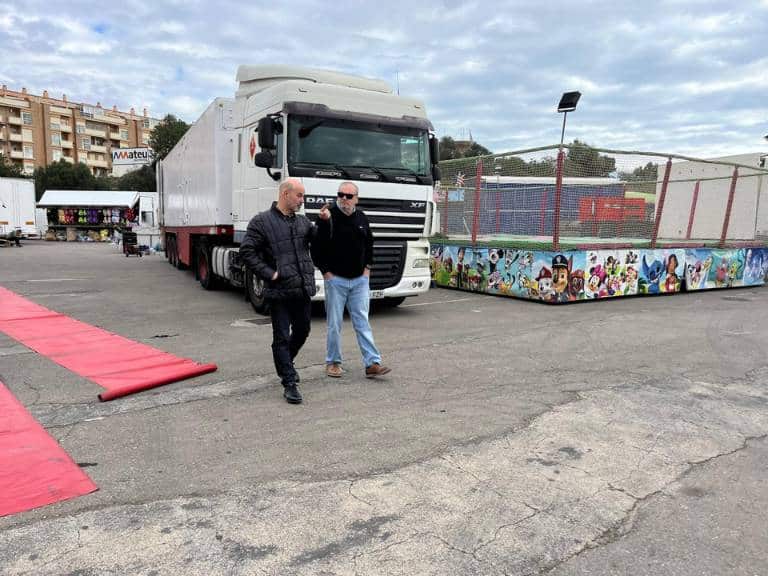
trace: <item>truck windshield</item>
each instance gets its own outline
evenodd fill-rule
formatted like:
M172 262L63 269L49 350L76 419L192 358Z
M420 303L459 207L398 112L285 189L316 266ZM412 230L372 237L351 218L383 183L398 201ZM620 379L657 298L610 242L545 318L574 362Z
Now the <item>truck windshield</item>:
M354 177L361 173L375 175L376 179L389 180L407 175L420 181L430 177L428 134L424 129L304 115L290 115L288 122L288 159L290 172L295 175L327 174L327 169L340 171L344 177Z

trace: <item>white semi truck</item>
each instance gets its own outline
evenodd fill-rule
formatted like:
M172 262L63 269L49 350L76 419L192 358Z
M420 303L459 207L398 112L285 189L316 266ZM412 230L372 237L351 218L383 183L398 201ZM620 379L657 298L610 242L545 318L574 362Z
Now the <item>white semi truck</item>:
M430 286L429 241L434 218L433 186L439 178L437 140L421 102L394 94L385 82L322 70L281 66L240 66L237 73L238 89L234 99L216 98L156 169L166 255L171 264L179 268L191 267L205 290L222 283L244 288L247 298L258 312L266 312L262 280L245 270L237 251L252 216L269 208L276 198L279 182L288 177L300 178L306 189L304 213L314 221L324 203L335 201L339 183L353 180L360 188L359 206L368 215L374 235L374 262L370 278L371 296L397 305L407 297L425 293ZM324 298L322 278L318 270L316 301Z
M35 189L33 180L20 178L2 177L0 181L0 238L6 238L10 235L31 236L38 234L35 222Z

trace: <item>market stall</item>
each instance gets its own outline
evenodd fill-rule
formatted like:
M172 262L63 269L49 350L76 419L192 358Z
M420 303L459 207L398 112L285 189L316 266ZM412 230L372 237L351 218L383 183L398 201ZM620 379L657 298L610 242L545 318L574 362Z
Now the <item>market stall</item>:
M83 190L46 190L37 205L39 209L45 209L48 223L47 238L52 240L73 241L111 241L122 236L125 231L131 231L138 234L139 245L152 246L159 238L159 230L157 226L157 193L150 192Z

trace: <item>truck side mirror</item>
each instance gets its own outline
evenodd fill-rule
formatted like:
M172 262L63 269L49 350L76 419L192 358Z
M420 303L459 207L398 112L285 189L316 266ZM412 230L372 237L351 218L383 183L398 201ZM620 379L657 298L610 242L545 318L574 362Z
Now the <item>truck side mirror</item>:
M266 150L255 154L254 159L254 164L259 167L266 168L271 168L273 165L273 158L272 153L268 150Z
M275 125L272 117L264 117L258 121L258 141L259 147L263 150L270 150L275 149Z
M438 165L434 164L431 171L432 175L432 180L435 182L441 181L441 171Z
M433 165L437 165L439 161L439 143L435 135L431 134L429 136L429 142L430 160Z

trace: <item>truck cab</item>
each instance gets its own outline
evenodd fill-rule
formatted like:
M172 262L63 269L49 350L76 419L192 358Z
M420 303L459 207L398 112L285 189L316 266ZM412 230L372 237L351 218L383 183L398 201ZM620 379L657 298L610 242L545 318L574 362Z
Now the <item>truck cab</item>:
M345 181L354 181L360 191L358 207L368 215L374 236L374 263L370 278L371 296L398 304L405 298L426 292L430 284L428 237L431 233L434 208L432 193L438 174L437 141L422 104L415 100L394 95L385 82L326 71L278 66L240 66L237 75L239 86L234 107L234 140L232 213L234 242L240 243L252 215L269 208L276 198L279 181L289 177L300 178L306 189L304 212L313 221L324 204L335 202L338 185ZM264 308L261 280L246 272L246 285L249 298L258 311ZM318 270L316 277L318 292L314 299L324 299L322 279ZM225 259L213 257L214 264Z

